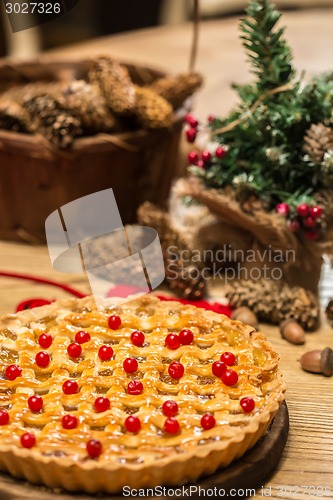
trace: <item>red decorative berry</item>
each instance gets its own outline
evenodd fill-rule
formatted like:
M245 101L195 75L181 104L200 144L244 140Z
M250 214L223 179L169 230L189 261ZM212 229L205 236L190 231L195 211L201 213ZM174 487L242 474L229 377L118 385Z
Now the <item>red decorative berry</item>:
M162 411L165 416L169 417L173 417L178 413L179 407L178 409L178 405L175 401L171 400L168 400L164 402L162 406Z
M169 418L167 418L164 424L164 431L167 433L172 434L176 434L178 433L180 429L180 425L178 421L175 418L171 417Z
M216 421L213 415L212 415L208 413L204 415L203 415L201 419L201 425L204 430L208 430L213 428L216 424Z
M305 218L304 222L304 226L309 227L307 228L312 228L316 226L317 222L316 221L312 216L309 216Z
M179 334L179 338L182 345L189 345L193 342L194 338L194 336L190 329L183 329Z
M291 232L296 233L300 228L300 223L296 220L291 220L293 221L288 221L288 228Z
M110 409L110 400L106 397L100 397L95 400L94 407L97 412L104 412Z
M208 151L203 151L202 154L202 159L204 163L209 163L211 160L212 156L210 152Z
M306 217L308 216L310 212L310 208L308 204L303 203L298 206L297 209L298 214L302 217Z
M91 336L88 332L82 331L80 331L76 333L75 338L75 342L79 344L83 344L88 342L91 340Z
M224 147L220 146L216 149L215 154L215 156L219 159L223 159L226 155L227 151Z
M64 415L62 419L62 427L65 429L74 429L77 427L78 423L77 417L76 417L72 415Z
M71 343L67 348L67 352L69 356L73 358L79 358L82 352L82 348L80 344L76 343Z
M100 456L102 452L102 445L100 441L98 440L92 439L87 442L86 447L87 452L91 459L92 458L96 458Z
M181 344L181 342L179 336L175 334L168 334L165 340L165 343L168 348L174 350L179 348Z
M48 353L43 351L42 351L38 353L37 354L35 358L37 366L41 368L45 368L49 365L50 361L50 357Z
M197 152L195 151L191 151L188 155L188 160L189 164L194 165L196 165L199 159L199 156Z
M29 397L28 401L28 405L31 411L34 412L39 412L43 407L43 400L41 396L37 395L32 395L34 396Z
M134 358L126 358L123 363L123 367L126 373L133 373L137 371L138 367L138 363L136 359Z
M21 436L21 445L25 448L31 448L35 445L36 441L34 434L30 433L26 433Z
M220 377L221 377L223 373L227 370L227 367L225 363L221 361L215 361L212 365L212 372L215 376Z
M22 369L18 366L14 364L12 365L10 365L6 368L5 373L7 379L13 381L17 378L21 376L22 372Z
M310 231L306 233L306 237L307 239L315 241L319 239L320 234L318 230L317 232L316 230L314 231Z
M193 114L189 113L185 116L185 121L190 127L195 128L197 127L199 123L197 119L195 118Z
M323 213L323 211L322 207L318 206L315 206L311 208L310 213L311 216L316 219L321 217Z
M228 386L234 386L238 381L238 375L236 371L229 369L228 369L222 374L221 378L223 383Z
M99 358L103 361L110 361L114 354L114 352L111 346L107 345L104 345L100 347L98 353Z
M254 399L249 397L245 397L240 400L240 405L245 413L248 413L252 412L255 407L255 401L253 400Z
M51 335L47 334L43 334L39 336L38 341L39 345L44 349L46 349L50 347L52 343L53 340Z
M128 394L135 395L140 395L143 391L143 385L140 381L136 380L133 380L129 382L127 389Z
M197 134L197 129L195 128L191 128L186 130L186 136L187 140L189 143L193 143L195 141Z
M209 123L213 123L215 121L216 117L215 115L211 114L209 115L208 115L207 119Z
M286 216L289 214L290 210L290 206L286 203L279 203L276 208L278 213L281 215Z
M197 165L198 168L205 168L206 165L203 160L199 159L201 160L198 160Z
M79 392L79 388L77 382L72 380L68 380L64 382L62 386L62 389L65 395L71 395L75 394Z
M179 379L183 376L184 372L184 366L179 362L175 361L170 364L168 368L168 372L171 378L172 377L174 379Z
M145 338L144 334L140 331L134 331L131 335L131 340L132 344L138 347L140 347L144 344L145 340Z
M116 315L111 315L108 320L108 324L109 328L113 330L117 330L121 325L121 319L120 317Z
M131 415L132 416L128 416L125 421L125 427L128 432L136 433L140 431L141 427L141 423L138 417Z
M9 422L9 414L4 410L0 410L0 425L7 425Z
M227 366L231 366L235 365L236 361L236 358L234 354L230 352L224 352L221 356L220 358L222 362L224 362Z

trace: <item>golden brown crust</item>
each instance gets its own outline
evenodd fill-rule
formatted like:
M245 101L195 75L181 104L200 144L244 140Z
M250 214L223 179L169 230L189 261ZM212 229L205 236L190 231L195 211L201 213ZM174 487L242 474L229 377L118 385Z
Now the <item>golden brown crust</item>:
M41 482L52 487L63 487L73 491L81 489L94 493L98 491L117 492L126 484L136 487L146 487L165 483L174 484L197 479L201 474L214 472L218 466L225 466L241 455L263 435L282 401L285 387L278 365L278 355L262 334L243 324L213 312L182 305L177 302L162 302L154 297L148 296L105 311L97 310L92 298L62 300L49 305L0 318L0 369L3 374L7 365L17 361L23 371L21 377L9 382L4 376L0 381L0 407L7 408L11 418L9 426L0 426L0 467L19 477L25 477L32 482ZM211 365L226 350L234 352L237 358L238 384L234 387L226 387L220 379L212 375ZM178 402L181 433L174 435L163 433L164 418L160 406L169 398ZM165 335L189 327L195 336L194 344L171 350L164 346ZM37 343L38 336L47 331L54 339L49 351L52 363L46 368L38 368L34 363L35 354L42 349ZM77 360L70 359L66 348L81 328L91 333L91 341L83 346L83 356ZM93 438L103 442L103 454L96 460L88 459L85 447L87 441ZM134 411L141 421L142 429L137 435L126 432L123 421ZM185 375L178 381L170 380L167 371L170 361L181 361L185 368ZM34 393L43 395L44 407L42 413L32 413L27 406L27 398ZM113 344L115 358L103 363L97 356L98 348L105 342ZM32 429L37 438L36 446L28 451L20 446L20 435ZM66 397L61 390L63 381L74 378L79 382L80 393ZM76 414L80 423L76 430L64 430L61 425L61 417L67 413ZM110 398L111 408L108 412L96 413L93 406L95 399L102 395ZM140 378L145 391L136 397L126 393L128 381ZM125 357L136 357L140 363L136 374L126 374L122 367ZM244 396L252 396L257 403L253 413L244 414L238 402ZM217 425L208 431L200 427L201 416L207 412L215 414ZM146 343L142 348L131 345L130 334L135 330L143 330L146 336ZM108 328L107 319L112 313L121 315L122 325L116 332ZM56 457L60 450L65 455Z

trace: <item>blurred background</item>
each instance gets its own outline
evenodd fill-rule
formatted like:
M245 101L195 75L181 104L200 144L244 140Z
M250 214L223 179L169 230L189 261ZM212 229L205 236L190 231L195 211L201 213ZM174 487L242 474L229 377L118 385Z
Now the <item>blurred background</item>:
M191 19L192 0L144 0L140 2L132 0L80 0L78 6L64 16L38 27L14 34L11 31L8 20L4 12L4 5L1 1L0 18L0 56L31 56L40 51L100 36L160 25L181 23ZM215 18L228 16L241 13L247 4L246 0L201 0L201 13L204 18ZM281 8L290 9L298 9L306 7L333 6L333 0L276 0L276 4Z

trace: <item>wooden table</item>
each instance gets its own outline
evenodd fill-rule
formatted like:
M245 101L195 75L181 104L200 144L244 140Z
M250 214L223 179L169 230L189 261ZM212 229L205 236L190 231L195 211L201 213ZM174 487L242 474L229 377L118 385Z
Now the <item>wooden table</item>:
M301 370L298 360L304 351L333 345L333 330L325 323L320 330L307 336L306 346L295 347L281 339L278 328L262 325L262 329L281 354L281 364L288 386L286 398L289 407L291 428L288 443L279 466L265 486L266 496L285 499L304 498L313 499L320 495L320 491L297 494L296 489L303 486L330 487L330 492L324 497L333 499L333 400L332 395L333 379L306 373ZM237 37L237 21L231 18L221 21L215 21L203 24L197 68L206 75L206 87L197 98L196 109L199 115L203 117L211 112L224 114L234 101L234 96L228 87L231 81L245 81L248 77L244 56ZM69 57L108 52L119 58L139 61L168 68L172 71L183 71L187 65L191 35L191 27L187 25L154 29L92 41L56 51ZM309 74L332 69L331 54L333 43L333 9L287 13L283 19L288 26L287 34L294 50L296 65L301 70L306 68ZM59 280L77 287L84 292L90 292L85 277L57 273L52 269L46 248L0 242L0 270L30 273ZM31 297L42 297L53 298L65 296L64 292L51 287L16 280L0 278L0 312L12 311L19 301ZM223 291L218 285L211 291L215 299L221 298ZM260 487L255 498L263 498L262 491Z

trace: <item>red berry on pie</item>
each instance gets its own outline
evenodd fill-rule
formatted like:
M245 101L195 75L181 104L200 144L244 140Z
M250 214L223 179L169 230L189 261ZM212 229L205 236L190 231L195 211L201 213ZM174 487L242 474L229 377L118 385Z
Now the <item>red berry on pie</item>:
M88 454L91 458L96 458L100 456L102 452L102 445L100 441L98 440L92 439L88 441L86 445L86 449Z
M175 401L171 400L168 400L164 402L162 406L162 411L165 416L169 417L173 417L178 413L179 407L178 409L178 405Z
M181 344L179 336L171 333L172 334L168 334L165 340L165 343L168 348L174 350L179 348Z
M136 359L134 358L127 358L124 360L123 367L126 373L134 373L138 368L138 363Z
M100 397L95 400L94 407L97 412L104 412L110 409L110 400L106 397Z
M68 380L64 382L62 386L62 389L65 395L71 395L75 394L79 392L79 388L77 382L72 380Z
M50 357L48 353L43 351L42 351L38 353L37 354L35 358L37 366L41 368L45 368L49 365L50 361Z
M47 334L43 334L39 336L38 341L39 345L44 349L46 349L50 347L52 343L53 340L51 335Z
M227 366L226 365L223 361L215 361L212 365L212 371L213 375L218 376L216 377L221 377L223 373L227 370Z
M229 352L224 352L221 356L220 358L222 362L224 362L227 366L231 366L235 365L236 361L236 357L233 353Z
M74 429L77 427L78 423L77 417L76 417L72 415L64 415L62 419L62 428L70 430L70 429Z
M213 415L212 415L208 413L204 415L203 415L201 419L201 425L204 430L208 430L213 428L216 424L216 421Z
M81 344L89 342L91 340L91 336L88 332L82 331L80 331L76 333L75 338L75 342L79 344Z
M98 353L99 358L103 361L107 361L111 360L114 354L114 352L111 346L107 345L104 345L100 347Z
M183 329L179 334L179 338L182 345L189 345L193 342L194 338L194 336L190 329Z
M253 411L255 407L255 402L253 398L247 397L245 397L240 400L240 405L245 413L249 413Z
M31 448L35 445L36 441L34 434L30 433L26 433L21 436L21 445L25 448Z
M183 376L184 372L184 366L179 362L175 361L170 364L168 368L168 372L171 378L172 377L174 379L179 379Z
M29 397L28 401L28 405L31 411L34 412L39 412L43 407L43 400L41 396L37 395L32 395L34 396Z
M138 347L140 347L144 344L145 340L145 338L144 334L140 331L134 331L131 335L131 340L132 344Z
M71 343L67 348L67 352L69 356L73 358L79 358L82 352L82 348L80 344L76 343Z
M121 319L120 317L116 315L111 315L108 320L108 324L109 328L113 330L117 330L121 325Z
M180 429L180 425L178 421L175 418L171 417L169 418L167 418L164 424L164 431L167 433L172 434L176 434L178 433Z
M19 366L12 364L14 365L10 365L6 368L5 373L7 379L13 381L17 378L21 376L22 372L22 370Z
M4 410L0 410L0 425L7 425L9 422L9 416L8 412Z
M221 378L223 383L228 386L234 386L238 381L238 375L236 371L229 369L228 369L222 374Z
M143 385L140 381L136 380L133 380L129 382L127 389L128 394L135 395L140 395L143 391Z
M125 427L128 432L136 433L140 431L141 427L141 423L138 417L131 415L132 416L128 416L125 421Z

